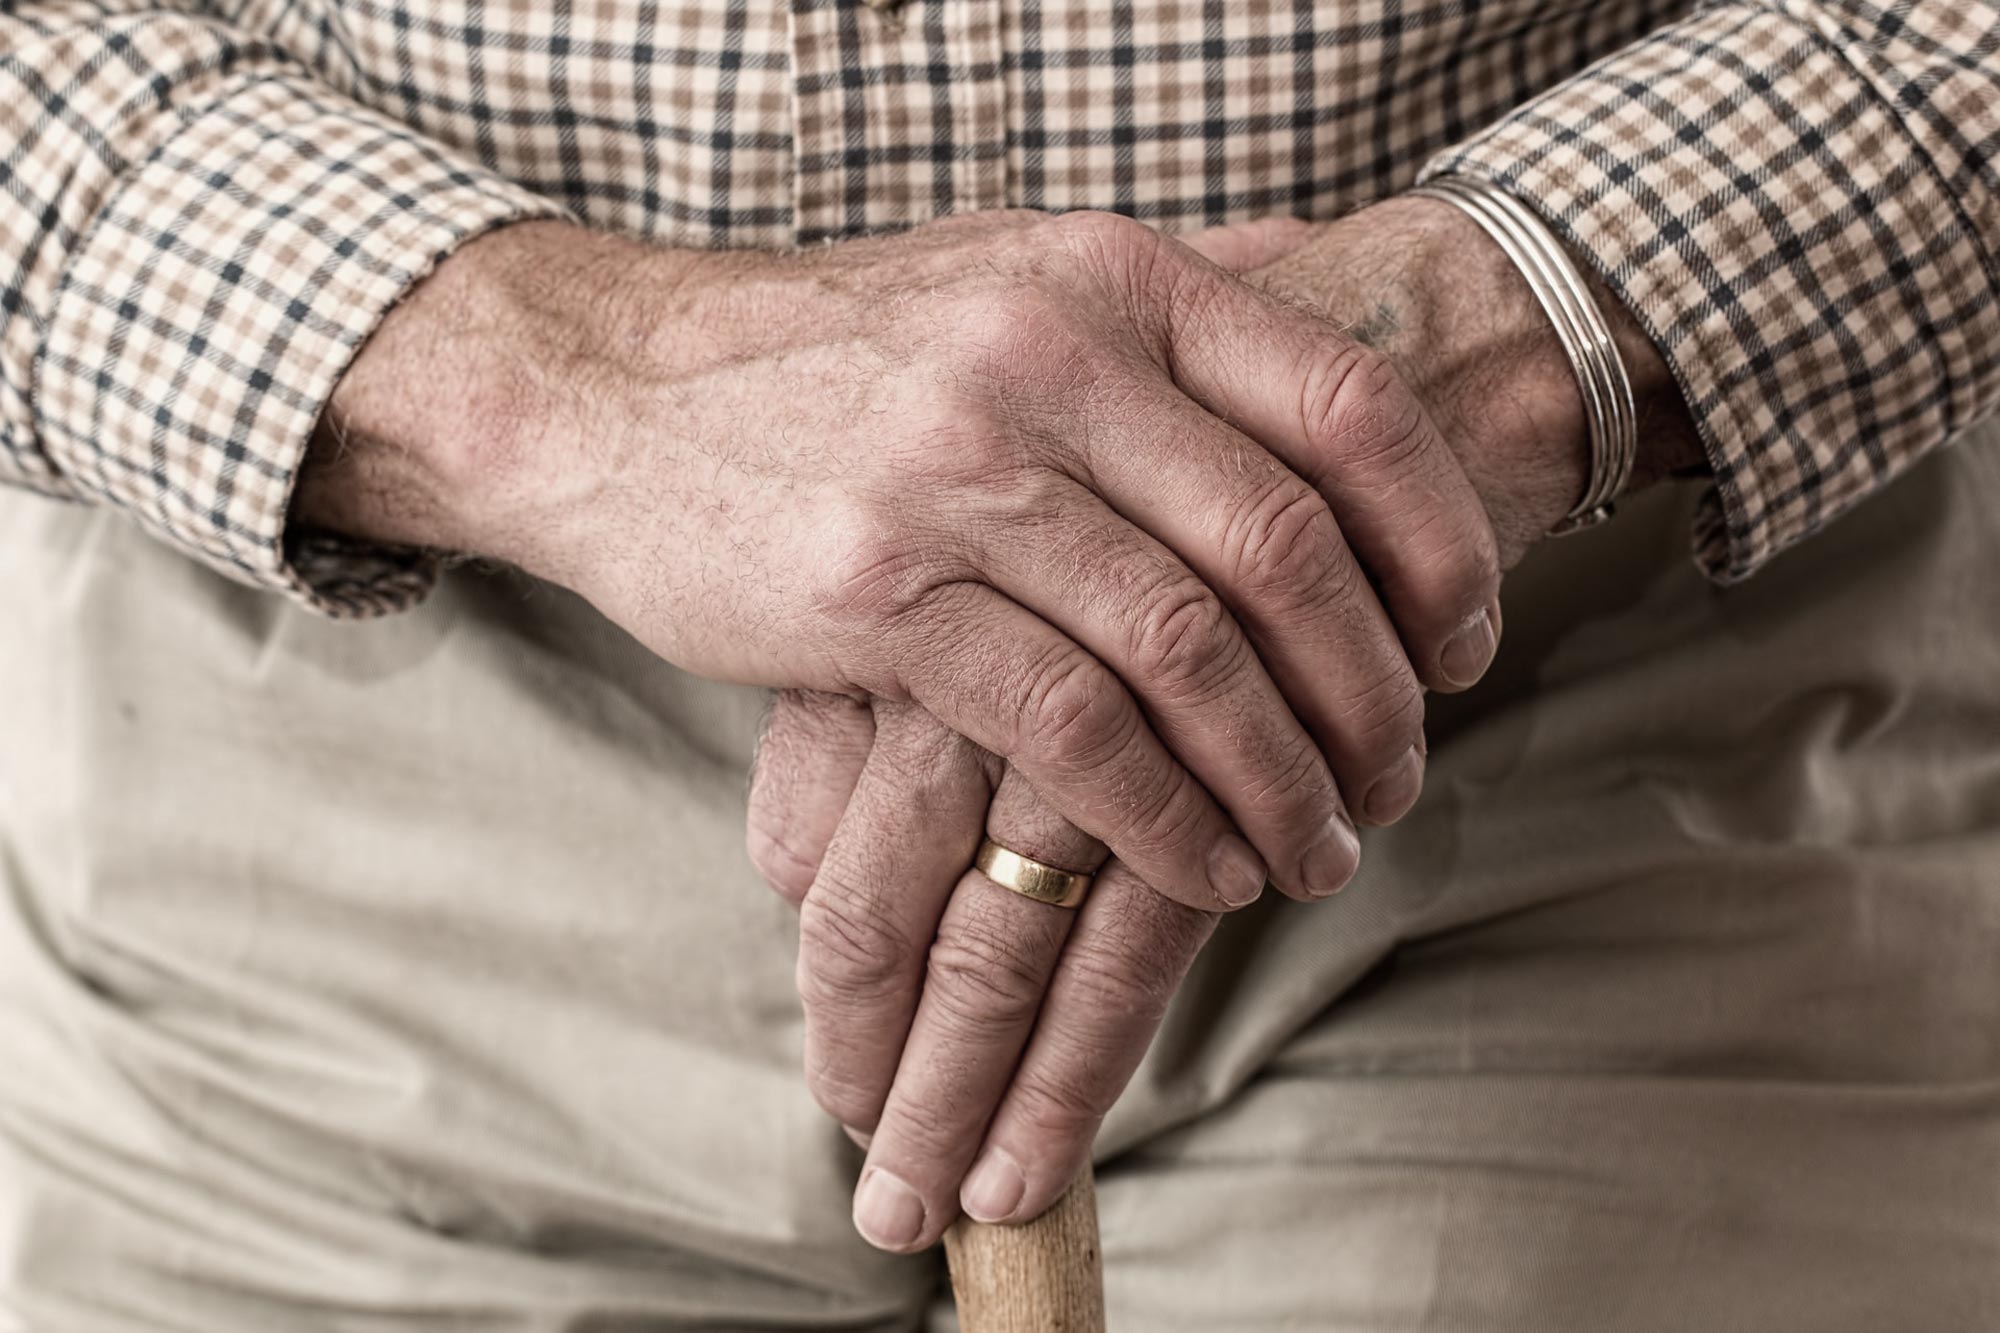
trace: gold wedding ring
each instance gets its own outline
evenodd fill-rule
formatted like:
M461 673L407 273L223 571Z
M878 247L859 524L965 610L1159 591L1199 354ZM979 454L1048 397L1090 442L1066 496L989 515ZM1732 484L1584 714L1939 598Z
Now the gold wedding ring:
M1084 899L1095 876L1065 870L1028 858L989 839L982 842L975 860L975 868L995 883L1032 900L1064 908L1076 908Z

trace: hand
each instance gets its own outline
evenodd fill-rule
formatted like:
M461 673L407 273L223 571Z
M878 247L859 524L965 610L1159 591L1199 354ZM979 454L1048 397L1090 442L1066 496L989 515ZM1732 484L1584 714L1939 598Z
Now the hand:
M343 378L296 503L300 520L348 534L491 554L574 588L663 657L700 674L917 704L1016 768L1057 808L1163 893L1205 910L1251 901L1268 878L1296 897L1324 896L1352 876L1359 850L1342 791L1379 816L1409 804L1420 776L1421 684L1465 683L1491 655L1484 615L1497 581L1494 540L1466 475L1383 358L1308 315L1245 287L1183 246L1115 217L992 215L798 256L673 253L548 222L508 228L465 246L393 313Z
M982 1220L1026 1220L1053 1203L1086 1159L1098 1124L1122 1090L1215 917L1160 898L1114 861L1075 915L1026 901L965 870L983 818L990 837L1036 858L1082 871L1102 855L1036 799L1019 778L913 709L871 713L853 700L791 693L777 699L751 793L751 854L781 893L851 904L843 917L892 923L843 934L837 963L822 956L826 942L803 932L799 975L807 999L807 1076L822 1104L850 1126L873 1130L855 1213L865 1236L892 1249L932 1244L960 1205ZM1385 204L1330 227L1268 226L1207 232L1195 244L1226 261L1275 261L1258 278L1396 352L1404 374L1423 390L1482 490L1509 566L1573 503L1586 467L1582 412L1568 366L1525 286L1483 235L1447 206L1412 199ZM1700 457L1690 423L1661 361L1627 318L1614 318L1645 412L1641 484Z
M803 906L798 979L806 1014L805 1065L813 1095L870 1151L854 1200L856 1226L874 1245L908 1253L936 1242L963 1202L984 1220L1025 1220L1053 1203L1086 1160L1099 1123L1136 1068L1176 987L1219 917L1161 896L1116 860L1101 866L1105 850L1054 813L1016 773L912 705L866 705L842 696L791 691L778 696L759 753L749 812L753 856L785 897ZM982 828L1002 844L1048 863L1098 874L1083 904L1074 911L1032 902L968 868ZM967 1177L976 1153L993 1167Z

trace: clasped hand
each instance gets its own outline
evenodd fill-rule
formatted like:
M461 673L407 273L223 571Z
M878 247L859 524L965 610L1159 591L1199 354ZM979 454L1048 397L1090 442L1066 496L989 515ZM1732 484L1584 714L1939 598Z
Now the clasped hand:
M1301 900L1337 892L1358 868L1357 823L1398 819L1422 786L1424 692L1469 686L1494 655L1500 573L1582 490L1581 406L1561 352L1504 259L1446 204L1393 199L1326 227L1280 222L1173 240L1111 215L984 214L796 255L672 251L558 222L513 225L462 247L390 315L342 377L293 500L303 527L497 557L578 591L657 654L693 673L781 688L751 797L750 854L799 910L807 1075L817 1100L869 1145L855 1217L874 1243L905 1251L935 1242L961 1205L987 1219L1031 1217L1071 1180L1216 916L1275 888ZM1033 903L967 871L982 833L1025 855L1099 876L1079 911Z
M761 750L750 815L750 853L771 884L800 908L806 1071L815 1097L869 1149L854 1204L857 1226L873 1244L904 1251L933 1244L960 1208L985 1221L1025 1220L1051 1204L1087 1159L1095 1130L1132 1075L1193 957L1255 871L1234 882L1233 821L1283 893L1313 899L1340 889L1359 859L1347 805L1367 823L1394 822L1417 800L1423 770L1422 689L1463 689L1483 674L1498 641L1498 573L1564 506L1580 476L1574 445L1519 496L1481 493L1410 380L1385 356L1303 309L1337 295L1324 268L1329 251L1357 287L1356 260L1299 223L1203 234L1190 247L1236 269L1284 259L1261 283L1295 299L1282 305L1171 243L1095 218L1088 221L1089 303L1138 315L1094 330L1094 347L1054 331L985 366L1017 439L979 505L983 523L1033 541L1042 578L998 589L1065 634L1058 661L1090 674L1090 696L1133 694L1099 718L1065 707L1059 725L1037 726L1042 689L1012 695L1029 727L1003 736L1028 752L1017 761L918 701L802 690L779 695ZM1083 907L1073 912L1017 897L969 867L981 836L1054 865L1100 872ZM1063 501L1043 507L1022 458L1055 459ZM986 633L1022 633L1012 609ZM1143 754L1136 784L1117 767Z

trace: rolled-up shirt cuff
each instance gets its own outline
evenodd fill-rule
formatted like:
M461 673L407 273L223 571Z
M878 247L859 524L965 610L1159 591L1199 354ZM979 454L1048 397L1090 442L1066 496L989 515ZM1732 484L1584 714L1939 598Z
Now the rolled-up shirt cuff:
M2000 385L2000 285L1984 242L1928 142L1912 131L1912 100L1896 90L1925 87L1923 58L1903 52L1891 36L1840 45L1820 26L1770 7L1722 6L1672 26L1593 66L1426 164L1421 179L1449 172L1486 177L1537 210L1578 258L1594 269L1649 333L1678 382L1706 448L1715 482L1698 509L1692 543L1699 566L1716 582L1736 582L1893 479L1926 452L1993 407Z
M308 80L256 72L219 84L198 108L180 107L183 123L117 181L72 249L38 349L33 400L42 445L77 495L118 505L167 540L231 577L283 593L334 617L380 614L420 599L435 577L428 553L291 534L286 525L291 494L317 421L346 366L389 309L456 246L496 226L526 218L564 216L563 208Z

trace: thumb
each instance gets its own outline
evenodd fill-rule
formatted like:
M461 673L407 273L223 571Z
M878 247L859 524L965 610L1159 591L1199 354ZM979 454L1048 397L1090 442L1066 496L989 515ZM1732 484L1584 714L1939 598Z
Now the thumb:
M1315 224L1293 217L1281 216L1221 225L1179 235L1175 238L1220 267L1233 273L1244 273L1277 261L1303 245L1318 229Z

